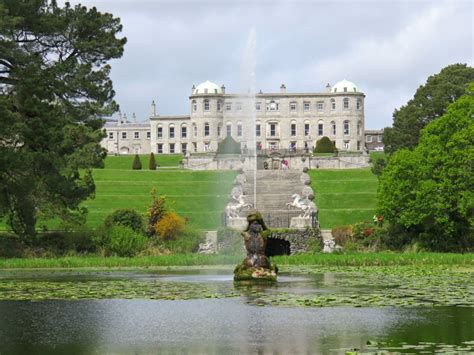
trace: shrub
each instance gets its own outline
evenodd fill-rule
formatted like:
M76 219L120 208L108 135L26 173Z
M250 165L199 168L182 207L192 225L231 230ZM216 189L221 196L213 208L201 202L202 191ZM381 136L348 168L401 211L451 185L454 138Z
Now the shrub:
M317 141L316 146L314 149L314 153L332 153L336 152L336 149L335 144L327 137L325 136L323 137Z
M346 226L336 227L332 229L332 235L336 244L344 247L348 242L352 242L354 238L353 237L353 233L352 226L348 225L350 226Z
M155 232L159 237L160 239L165 240L173 239L180 234L184 230L185 226L185 219L173 212L168 212L155 224Z
M133 170L140 170L142 169L142 165L139 157L137 153L134 158L133 164L132 167Z
M227 136L224 140L219 143L218 142L217 154L241 154L241 147L240 143L234 140L231 136Z
M143 231L143 220L141 215L136 211L132 209L117 209L110 215L105 219L104 224L107 227L111 227L114 225L119 225L131 228L133 230L136 232L139 232Z
M147 211L147 231L148 235L152 236L156 234L156 230L155 228L157 223L161 220L168 210L166 204L166 200L164 196L156 197L156 191L152 190L151 194L153 200L151 205Z
M188 229L186 229L181 233L174 239L165 240L163 244L170 251L174 253L189 253L198 252L199 244L205 241L204 235L202 232Z
M384 169L387 164L387 161L385 157L380 157L373 162L371 168L372 173L378 177L381 175Z
M148 243L148 239L141 234L136 232L130 228L124 226L116 225L108 229L106 233L107 239L106 249L112 253L119 256L132 257L146 248Z
M150 153L149 164L149 169L152 170L156 170L157 166L154 154L153 152Z

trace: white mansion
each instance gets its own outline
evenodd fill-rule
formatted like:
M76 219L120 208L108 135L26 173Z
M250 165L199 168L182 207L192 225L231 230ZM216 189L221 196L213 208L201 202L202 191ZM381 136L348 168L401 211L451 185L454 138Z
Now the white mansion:
M364 150L364 94L358 90L355 84L346 80L342 80L333 86L327 85L325 92L313 93L291 93L286 91L285 85L281 85L279 93L258 93L252 101L245 95L226 93L225 88L208 81L193 87L189 102L190 114L181 116L161 116L157 114L155 102L152 103L149 121L145 123L128 122L126 117L120 116L116 122L108 121L105 126L107 137L100 143L111 154L184 153L216 152L218 142L229 135L241 143L243 148L252 146L255 139L251 130L255 129L257 149L311 149L322 136L327 136L334 142L339 150L360 151ZM256 115L255 125L250 123L248 117L250 111ZM254 108L248 109L249 101Z

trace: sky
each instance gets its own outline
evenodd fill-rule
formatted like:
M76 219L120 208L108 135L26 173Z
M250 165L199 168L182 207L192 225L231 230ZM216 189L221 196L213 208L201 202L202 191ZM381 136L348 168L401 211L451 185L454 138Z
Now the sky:
M123 26L122 35L128 38L123 57L112 61L112 79L121 111L129 117L135 112L138 121L146 121L150 113L151 100L155 100L159 115L188 114L191 87L207 80L226 85L226 92L238 92L243 54L250 31L254 28L256 35L256 72L257 88L265 92L278 92L281 84L285 84L288 92L323 92L327 83L334 84L343 79L353 81L365 95L365 129L378 129L391 125L393 111L408 101L429 76L439 72L445 66L455 63L466 63L473 66L474 15L472 1L291 1L233 1L219 0L211 1L189 0L185 1L121 0L81 0L70 3L97 7L99 11L108 12L121 19Z

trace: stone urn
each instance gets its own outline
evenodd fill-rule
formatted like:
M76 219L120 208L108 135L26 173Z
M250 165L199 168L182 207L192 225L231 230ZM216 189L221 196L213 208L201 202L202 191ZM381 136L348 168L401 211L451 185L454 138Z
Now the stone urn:
M268 258L265 254L266 242L266 237L264 231L267 229L259 212L252 212L247 217L247 221L248 225L246 230L241 233L244 240L244 244L247 254L246 258L238 265L236 267L234 271L234 281L257 280L272 281L276 281L278 269L276 266L271 264Z

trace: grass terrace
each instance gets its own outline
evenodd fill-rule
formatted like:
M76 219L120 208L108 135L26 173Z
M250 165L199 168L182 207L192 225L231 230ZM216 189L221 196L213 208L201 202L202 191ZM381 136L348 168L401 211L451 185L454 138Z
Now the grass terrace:
M342 170L309 170L312 182L312 187L315 192L316 197L315 201L319 210L319 219L322 228L327 229L339 226L347 225L359 222L372 220L376 207L376 194L378 183L377 177L373 175L370 169L346 169Z

